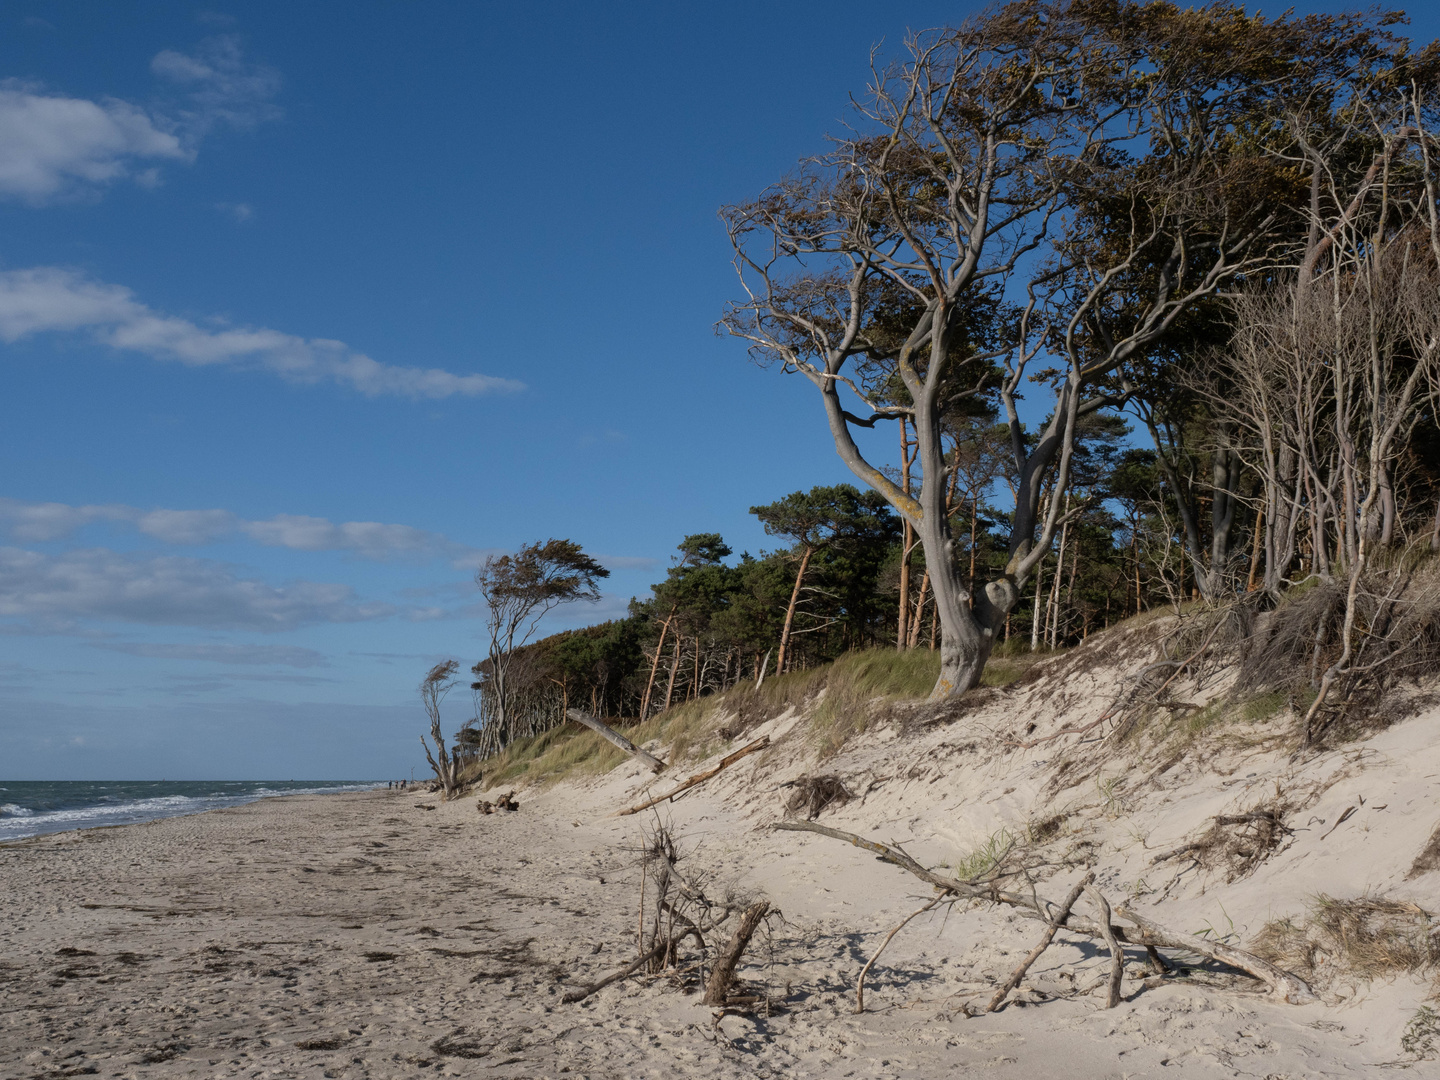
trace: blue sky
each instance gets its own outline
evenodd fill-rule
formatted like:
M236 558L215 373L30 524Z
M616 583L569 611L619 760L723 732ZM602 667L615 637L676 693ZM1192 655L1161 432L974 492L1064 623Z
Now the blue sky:
M658 576L682 534L719 530L738 549L768 546L746 508L803 487L847 480L805 384L756 368L712 327L735 284L715 208L758 192L845 120L848 94L864 90L871 44L966 15L976 4L732 4L248 3L211 10L180 3L14 3L0 9L0 543L0 778L392 778L422 762L415 684L435 658L477 659L482 647L471 576L480 555L549 536L573 537L613 568L602 604L566 613L571 624L617 615ZM1439 32L1428 14L1414 28L1426 40Z

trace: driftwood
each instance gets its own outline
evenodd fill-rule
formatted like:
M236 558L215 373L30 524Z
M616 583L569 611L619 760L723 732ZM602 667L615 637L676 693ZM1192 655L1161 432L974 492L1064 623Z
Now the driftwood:
M699 932L688 927L674 937L663 940L622 970L616 972L592 984L569 991L561 997L562 1003L574 1003L582 1000L607 986L628 976L674 949L687 937Z
M1120 942L1182 950L1204 956L1246 973L1270 986L1276 997L1295 1005L1315 1000L1314 993L1302 979L1267 962L1251 953L1213 941L1166 929L1139 915L1126 906L1118 906L1115 913L1136 924L1136 928L1113 926L1103 929L1098 923L1072 911L1061 923L1066 930L1093 938L1107 939L1106 929ZM812 832L838 839L873 852L882 859L953 895L1005 904L1025 916L1048 922L1055 905L1033 894L1029 895L1004 891L993 882L969 882L936 874L922 866L901 849L813 822L774 822L771 827L778 830Z
M884 950L900 930L916 917L932 909L946 898L943 895L932 900L928 904L909 915L892 929L862 969L858 978L856 990L857 996L856 1013L864 1013L864 982L870 970Z
M766 735L725 757L714 767L691 777L666 794L656 797L636 806L619 811L615 816L624 816L633 815L674 797L706 781L745 756L770 746L770 737Z
M1213 941L1166 929L1135 912L1125 904L1116 906L1116 914L1136 924L1138 931L1131 931L1123 939L1139 944L1183 950L1203 955L1249 974L1270 985L1276 996L1291 1004L1301 1004L1317 1000L1308 984L1298 977L1267 962L1254 954Z
M1028 970L1050 944L1062 922L1066 919L1081 893L1093 880L1094 876L1091 872L1076 884L1054 912L1041 939L1014 970L1006 981L995 993L986 1008L986 1012L995 1012L1002 1004L1007 995L1018 986Z
M729 942L717 957L706 986L704 1004L723 1007L727 1002L728 992L734 977L734 972L758 925L769 911L769 903L762 900L755 903L746 909Z
M638 748L622 735L599 720L577 709L568 709L566 715L571 719L593 730L613 745L645 764L656 774L666 769L666 763L654 757L642 749Z
M1111 957L1111 970L1108 982L1107 1001L1107 1009L1116 1007L1121 1002L1121 988L1123 977L1124 954L1111 923L1111 909L1108 902L1100 891L1088 884L1084 887L1086 893L1094 902L1101 915L1100 925Z

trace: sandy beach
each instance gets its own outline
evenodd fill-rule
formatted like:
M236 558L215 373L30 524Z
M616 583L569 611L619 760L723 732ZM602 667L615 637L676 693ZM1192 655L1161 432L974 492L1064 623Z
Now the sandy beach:
M984 904L936 910L911 922L872 971L864 1015L854 1014L854 977L889 928L931 896L926 887L869 855L822 837L767 830L783 809L783 783L807 765L803 741L784 738L794 716L767 725L778 744L662 811L681 841L682 863L723 889L765 896L783 912L757 938L740 975L782 1003L771 1015L722 1015L701 1004L698 988L638 977L619 982L576 1004L561 1004L562 992L622 967L635 956L639 845L657 816L613 817L651 778L633 763L594 779L521 792L520 812L478 815L474 797L439 806L434 796L386 791L286 798L142 825L52 835L0 848L0 1077L397 1077L421 1074L516 1077L951 1077L1307 1077L1379 1075L1427 987L1415 976L1379 980L1301 1007L1274 1002L1252 981L1197 969L1191 978L1151 979L1133 956L1122 1005L1107 1011L1094 989L1105 980L1105 950L1063 932L1002 1013L970 1017L963 1003L982 1001L1036 937L1036 924ZM1437 759L1420 717L1358 747L1373 760L1363 784L1392 827L1382 835L1355 813L1323 844L1314 828L1242 885L1225 893L1193 874L1159 894L1154 869L1148 898L1167 921L1192 930L1225 912L1239 941L1335 877L1424 897L1429 887L1386 868L1424 842ZM834 763L854 778L883 767L893 779L824 821L900 841L932 866L1040 791L1048 760L1035 753L1005 759L1013 786L998 798L996 764L975 759L975 732L1013 720L1013 702L914 739L868 736ZM1107 889L1143 875L1163 834L1204 800L1207 812L1270 778L1264 764L1226 784L1211 774L1154 791L1086 825ZM1333 823L1349 799L1356 751L1317 760L1310 771L1337 771L1310 810ZM1152 838L1136 845L1137 821Z

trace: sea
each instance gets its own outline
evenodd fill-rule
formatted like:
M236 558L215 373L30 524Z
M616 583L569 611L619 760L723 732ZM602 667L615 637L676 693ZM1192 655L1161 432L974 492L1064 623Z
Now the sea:
M268 797L367 790L383 785L372 781L0 781L0 843L41 834L96 827L139 823L244 804Z

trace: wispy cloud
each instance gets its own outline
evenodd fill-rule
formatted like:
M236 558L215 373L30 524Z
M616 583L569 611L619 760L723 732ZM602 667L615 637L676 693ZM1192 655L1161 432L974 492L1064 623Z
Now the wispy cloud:
M246 203L234 203L220 202L215 204L215 208L233 219L237 223L242 224L250 220L254 214L254 210L252 206Z
M247 129L282 114L269 100L278 92L281 80L277 72L245 60L238 36L225 34L205 39L189 53L168 49L154 56L149 67L166 89L159 103L149 108L113 97L94 100L64 95L32 82L11 79L0 83L0 195L35 205L96 196L108 185L126 179L151 187L160 181L159 165L192 161L203 138L218 125Z
M319 517L283 514L264 520L247 520L227 510L142 509L121 504L72 505L0 498L0 525L18 542L42 542L62 539L82 527L97 522L123 524L165 544L200 545L242 536L262 545L305 551L345 551L366 559L446 559L457 567L472 568L487 552L454 542L443 535L404 525L373 522L335 522Z
M141 557L120 554L106 549L77 550L54 556L10 547L0 548L0 617L28 619L39 629L53 628L81 619L160 625L273 632L319 623L349 623L385 617L395 613L389 605L360 602L349 586L298 581L282 587L238 577L231 567L213 561L179 557Z
M153 74L169 83L184 95L166 109L191 140L197 140L219 123L242 129L280 117L281 111L269 101L279 91L281 80L279 73L268 67L245 60L239 37L231 33L205 38L189 53L167 48L153 57L150 66Z
M295 646L202 643L198 644L127 642L91 642L91 647L144 658L197 661L230 665L272 665L299 668L328 667L329 663L324 655L316 650Z
M520 390L522 383L480 374L459 375L444 370L392 366L381 363L334 340L304 338L265 328L203 327L186 319L161 314L135 299L129 288L97 281L58 266L0 272L0 340L11 343L28 336L48 332L88 333L94 340L111 347L193 367L223 365L261 368L294 383L332 382L346 385L368 397L395 396L426 400Z

